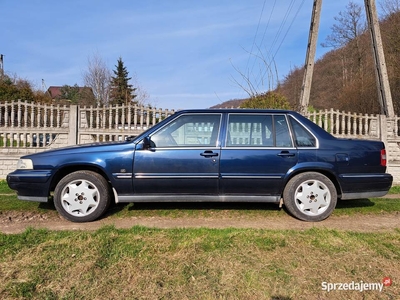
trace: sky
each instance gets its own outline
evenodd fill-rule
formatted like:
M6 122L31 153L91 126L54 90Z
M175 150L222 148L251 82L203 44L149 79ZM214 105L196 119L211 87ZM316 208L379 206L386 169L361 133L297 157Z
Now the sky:
M29 80L36 89L45 89L51 86L76 85L83 86L83 74L88 70L88 61L95 56L100 57L111 71L116 69L117 60L121 58L132 79L130 83L147 94L147 103L162 109L207 108L232 99L247 98L248 81L260 93L274 88L279 80L283 80L293 69L304 65L313 5L312 0L151 0L116 0L112 1L88 0L53 1L49 0L0 0L0 54L4 54L3 67L6 74ZM345 10L350 0L323 0L322 5L316 60L331 50L320 46L329 34L339 12ZM364 0L352 0L363 6Z

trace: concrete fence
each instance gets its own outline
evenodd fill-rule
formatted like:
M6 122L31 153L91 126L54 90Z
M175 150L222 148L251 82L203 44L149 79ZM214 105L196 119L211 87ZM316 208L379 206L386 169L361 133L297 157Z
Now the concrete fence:
M66 146L93 142L110 141L121 141L132 135L137 135L176 112L174 110L160 109L135 105L127 105L100 107L80 107L76 105L51 105L31 103L20 101L0 103L0 163L3 167L0 171L0 179L4 179L8 173L15 169L18 158L23 155ZM394 176L395 183L400 184L400 117L389 119L383 115L364 115L330 109L306 114L308 118L335 136L343 138L355 138L381 140L385 142L388 158L388 172Z

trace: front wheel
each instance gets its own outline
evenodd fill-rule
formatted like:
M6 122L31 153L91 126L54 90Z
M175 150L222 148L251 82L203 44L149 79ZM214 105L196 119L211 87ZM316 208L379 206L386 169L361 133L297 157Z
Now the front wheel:
M55 188L54 195L54 205L61 216L70 221L75 222L88 222L96 220L106 211L110 203L110 190L107 182L104 177L97 173L90 171L78 171L69 174L62 178Z
M284 203L288 211L297 218L304 221L320 221L325 219L330 216L335 208L337 201L337 194L335 186L330 179L322 174L315 172L305 172L297 175L290 179L285 188L283 194Z

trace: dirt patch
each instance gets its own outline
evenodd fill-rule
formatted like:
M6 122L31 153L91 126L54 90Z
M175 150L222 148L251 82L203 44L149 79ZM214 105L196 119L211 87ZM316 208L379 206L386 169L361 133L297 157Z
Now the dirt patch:
M255 218L243 216L237 217L188 217L182 218L160 217L136 217L116 218L106 217L98 221L87 223L74 223L67 221L56 215L52 215L15 212L0 213L0 231L9 234L22 232L28 228L45 228L53 230L95 230L105 225L113 225L117 228L130 228L137 225L160 228L242 228L265 229L288 230L303 230L311 228L324 228L340 230L346 230L362 232L370 232L389 231L396 228L400 230L400 213L385 213L377 215L332 216L321 222L306 222L300 221L288 215L276 216L263 218L259 217Z

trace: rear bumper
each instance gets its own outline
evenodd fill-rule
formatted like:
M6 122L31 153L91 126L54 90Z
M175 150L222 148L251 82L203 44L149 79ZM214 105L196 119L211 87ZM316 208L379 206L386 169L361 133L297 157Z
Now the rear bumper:
M48 202L51 172L46 170L17 170L7 175L7 183L9 187L17 192L18 199L23 200L33 201L40 202Z
M340 183L342 191L341 198L342 200L353 199L367 198L380 197L386 195L390 189L392 185L393 179L392 175L387 173L380 174L343 174L339 176Z

